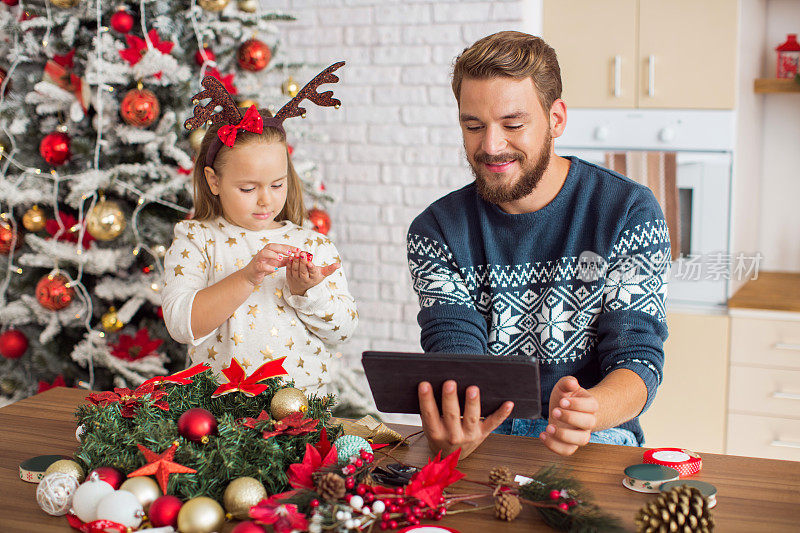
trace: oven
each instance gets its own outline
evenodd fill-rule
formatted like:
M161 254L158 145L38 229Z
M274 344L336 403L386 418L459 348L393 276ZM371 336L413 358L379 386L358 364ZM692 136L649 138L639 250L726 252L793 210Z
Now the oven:
M565 134L556 139L555 148L557 155L574 155L593 163L616 170L651 187L665 213L674 247L667 302L671 306L722 307L726 305L735 258L731 253L731 192L733 132L733 114L728 111L666 111L658 110L634 111L569 109ZM642 181L641 176L647 174L649 165L649 181Z

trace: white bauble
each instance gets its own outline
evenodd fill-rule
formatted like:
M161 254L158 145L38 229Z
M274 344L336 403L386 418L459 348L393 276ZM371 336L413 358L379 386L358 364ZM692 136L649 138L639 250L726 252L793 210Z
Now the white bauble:
M143 508L137 497L133 494L127 491L119 490L105 496L98 502L96 510L96 519L100 520L104 519L119 523L131 528L135 529L141 524L144 513Z
M73 496L79 486L77 479L73 476L62 472L55 472L46 475L38 485L36 495L37 501L42 509L49 514L56 516L61 516L66 514L71 505Z
M78 487L73 496L72 507L74 514L84 522L88 523L96 520L96 511L99 501L109 494L115 492L114 488L108 483L98 479L90 479Z

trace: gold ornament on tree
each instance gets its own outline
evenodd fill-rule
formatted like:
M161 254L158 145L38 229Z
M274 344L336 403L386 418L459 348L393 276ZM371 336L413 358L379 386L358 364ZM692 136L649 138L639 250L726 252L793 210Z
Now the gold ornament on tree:
M230 482L225 491L223 497L223 503L226 511L236 518L241 520L248 518L250 508L255 505L268 496L265 488L261 482L251 477L241 477Z
M198 3L204 10L214 12L218 12L223 10L228 4L230 0L199 0Z
M206 128L198 128L189 133L189 142L190 146L194 152L199 152L201 144L206 132Z
M121 329L124 325L122 321L120 321L116 309L112 305L106 313L102 315L101 319L101 323L104 330L111 333L115 332Z
M294 98L299 92L300 88L297 82L292 78L294 77L290 76L282 85L282 91L284 95Z
M85 480L85 473L82 467L75 461L65 459L54 462L46 469L44 474L45 478L49 474L56 472L67 474L77 479L80 484Z
M127 491L135 495L145 511L149 508L150 504L162 495L161 489L155 480L146 476L135 476L126 480L120 485L119 490Z
M238 103L238 107L246 109L254 105L257 109L258 107L258 103L254 100L250 99L246 99L244 100L243 100Z
M239 10L244 12L251 13L255 13L257 9L258 5L258 0L237 0L237 6Z
M212 533L220 530L225 521L225 514L221 506L214 500L208 497L201 496L190 499L181 507L177 517L178 525L178 530L182 533Z
M277 391L273 397L270 404L270 411L274 419L281 420L290 414L298 412L305 413L308 408L308 399L303 392L298 389L291 387L287 387Z
M713 517L710 513L707 500L697 488L681 485L661 494L655 499L640 509L635 519L638 533L658 533L662 531L687 531L703 533L711 533L715 526Z
M51 3L57 7L62 8L71 8L77 6L80 2L80 0L51 0Z
M37 232L45 228L46 222L46 218L44 212L36 205L34 205L24 214L22 219L23 225L28 231Z
M87 231L96 239L104 241L112 240L120 235L124 229L126 225L124 214L116 202L107 200L102 196L99 202L93 207L86 217L87 223Z

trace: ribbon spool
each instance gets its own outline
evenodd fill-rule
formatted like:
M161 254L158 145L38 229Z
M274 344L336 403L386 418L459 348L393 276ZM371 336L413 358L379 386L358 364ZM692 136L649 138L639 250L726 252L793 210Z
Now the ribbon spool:
M658 448L644 452L643 461L645 463L662 465L673 468L679 472L681 478L691 476L698 473L702 468L702 460L699 455L686 449L670 448Z
M32 483L38 483L43 479L44 474L48 467L57 461L71 458L66 456L56 455L44 455L28 459L22 462L19 467L19 477L24 481Z
M697 488L706 499L708 503L708 508L710 509L716 506L717 502L716 498L717 488L713 485L706 482L695 480L679 480L677 481L671 481L663 484L660 488L660 492L665 492L675 487L685 485L691 487Z
M634 491L644 493L658 493L663 484L670 481L674 481L679 479L679 472L672 468L666 466L654 464L639 464L630 466L624 469L625 477L622 483L627 488Z

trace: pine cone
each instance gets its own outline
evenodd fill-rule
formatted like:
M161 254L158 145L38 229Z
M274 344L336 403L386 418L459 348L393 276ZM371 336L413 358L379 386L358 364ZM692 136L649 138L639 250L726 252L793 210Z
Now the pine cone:
M510 470L504 466L496 467L491 470L489 474L489 478L490 482L496 485L512 485L514 482L514 477Z
M345 484L345 480L340 476L334 473L329 472L318 477L316 481L316 490L325 501L334 501L338 500L344 496L346 491Z
M698 532L703 533L711 533L714 528L714 520L709 511L707 501L697 488L681 485L659 495L656 500L649 503L640 509L635 520L638 533L654 533L667 532L690 533Z
M509 493L505 492L498 495L495 500L495 514L498 519L508 521L513 521L518 516L522 509L522 505L518 497Z

